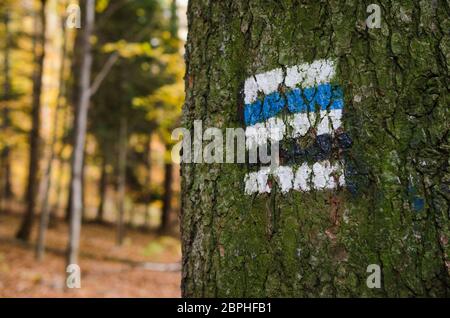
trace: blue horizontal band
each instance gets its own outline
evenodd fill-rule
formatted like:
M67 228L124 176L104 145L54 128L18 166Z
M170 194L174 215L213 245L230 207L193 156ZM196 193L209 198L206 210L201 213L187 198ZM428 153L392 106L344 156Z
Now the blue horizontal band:
M246 104L244 110L244 119L247 126L265 121L270 118L274 117L287 107L288 111L292 113L307 112L314 112L317 104L320 110L329 110L344 109L343 91L338 85L325 84L321 84L316 87L309 87L302 90L298 88L288 91L283 96L278 92L272 93L264 97L263 102L259 99L250 104Z

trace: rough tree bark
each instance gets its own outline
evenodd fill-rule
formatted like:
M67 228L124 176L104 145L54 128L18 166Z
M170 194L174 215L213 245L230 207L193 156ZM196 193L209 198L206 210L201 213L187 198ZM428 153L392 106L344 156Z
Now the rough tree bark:
M72 165L72 176L70 188L71 195L70 206L70 227L68 250L68 264L77 264L78 260L82 215L82 203L83 197L82 178L84 155L85 142L87 129L87 119L91 93L90 86L91 74L93 59L91 48L92 48L90 37L93 33L95 21L95 0L86 0L85 15L82 38L82 59L79 81L80 79L79 90L79 99L77 105L77 113L75 125L75 136Z
M40 134L41 118L40 120L41 104L42 79L44 63L46 51L45 45L46 39L46 26L47 22L45 10L46 6L46 0L41 0L39 17L41 30L39 35L36 35L39 46L39 51L36 56L36 69L34 74L33 83L32 112L32 126L30 134L30 143L28 177L28 183L26 195L27 208L20 227L16 235L16 238L26 241L30 239L31 232L35 216L35 211L38 183L38 175L40 156Z
M186 128L193 129L193 120L203 120L203 127L244 127L239 115L243 107L243 88L245 79L258 73L321 59L333 59L337 66L335 80L343 88L345 105L342 125L353 140L353 147L345 154L347 187L331 191L290 192L284 196L275 184L270 194L248 196L244 194L244 176L251 168L245 164L182 164L182 226L183 254L182 292L187 296L450 296L449 208L450 204L449 139L449 83L448 70L450 55L449 4L445 1L380 1L382 17L381 29L368 29L365 24L367 6L373 1L294 1L290 0L270 1L243 0L223 1L191 0L188 7L189 29L187 48L186 100L183 118ZM378 264L381 268L382 288L369 289L366 284L368 264Z

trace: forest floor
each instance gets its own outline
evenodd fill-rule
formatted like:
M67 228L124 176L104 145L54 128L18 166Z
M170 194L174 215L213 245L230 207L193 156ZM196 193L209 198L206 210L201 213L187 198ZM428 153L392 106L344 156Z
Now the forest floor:
M111 225L104 225L91 223L83 224L80 249L81 289L65 289L65 250L67 242L68 230L67 225L62 221L48 231L47 244L48 248L44 260L40 262L35 261L34 244L27 244L14 239L14 235L18 228L21 219L18 213L0 214L0 297L131 297L180 297L180 283L181 275L178 268L165 268L160 271L150 270L143 265L160 266L166 264L171 264L177 267L181 257L181 253L179 239L171 236L161 236L136 230L128 229L124 244L120 247L115 244L115 227ZM32 238L34 243L37 234L35 229Z

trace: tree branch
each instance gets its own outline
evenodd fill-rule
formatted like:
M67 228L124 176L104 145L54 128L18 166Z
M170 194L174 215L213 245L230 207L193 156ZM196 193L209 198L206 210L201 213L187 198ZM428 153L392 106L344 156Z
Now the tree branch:
M111 54L106 62L103 66L101 70L97 75L94 80L90 88L90 96L92 97L97 91L104 80L111 70L114 65L118 60L120 56L118 52L113 52L115 53Z

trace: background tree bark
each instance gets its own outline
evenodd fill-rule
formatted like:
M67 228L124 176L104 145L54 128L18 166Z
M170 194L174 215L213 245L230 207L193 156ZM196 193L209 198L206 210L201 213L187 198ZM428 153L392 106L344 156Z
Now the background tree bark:
M173 192L172 186L173 186L173 162L166 162L164 168L164 187L163 204L161 213L160 232L166 232L169 230L171 217L172 204Z
M70 102L73 108L74 122L77 123L78 111L78 106L80 94L80 71L82 62L83 54L83 28L75 30L76 34L75 36L74 43L72 58L71 73L71 82L69 94ZM67 197L67 201L65 213L65 221L70 222L70 217L72 202L72 189L69 185L69 192ZM73 127L75 125L69 125L72 129L70 137L70 144L74 146L75 140L75 131L76 127ZM86 9L85 7L86 1L80 2L80 7L83 13ZM74 157L72 154L70 165L73 166ZM72 175L71 175L69 180L72 180ZM72 174L72 168L70 173Z
M91 73L93 58L91 49L92 47L90 38L93 33L95 21L95 0L86 0L84 27L82 37L82 60L80 73L79 98L77 105L77 113L75 125L75 136L72 166L72 176L70 190L71 194L70 227L70 233L68 251L68 264L78 264L79 245L82 216L82 208L83 194L82 179L84 156L84 152L87 128L87 119L91 93L90 90Z
M104 221L104 211L108 181L107 163L106 158L107 154L103 154L102 162L101 167L101 175L99 183L99 205L97 209L96 222L101 223L105 222Z
M10 62L11 41L10 26L10 18L9 13L6 9L3 18L5 37L3 59L4 76L2 100L3 101L2 118L2 129L6 134L10 126L9 102L11 98L11 85ZM1 212L7 200L12 197L13 193L12 191L11 174L10 146L7 140L6 141L1 152L0 163L0 202L0 212Z
M118 201L117 208L118 206L117 229L117 239L116 241L119 246L123 244L124 237L125 233L125 225L124 220L126 204L126 188L127 156L128 146L127 119L125 115L122 115L120 122L119 150L118 167Z
M450 296L449 208L450 204L448 70L450 56L448 18L450 9L447 1L382 1L382 29L367 29L364 22L369 15L366 10L371 1L262 1L244 0L222 1L191 0L188 7L189 30L187 49L186 101L183 118L186 128L192 129L194 120L203 120L203 127L244 127L238 113L243 106L242 86L247 77L283 66L290 66L325 58L336 60L337 72L335 79L344 90L345 103L343 125L353 140L353 147L345 157L347 188L334 191L293 192L283 195L275 187L270 195L248 196L244 194L244 176L250 167L242 164L182 164L182 238L183 259L182 288L184 296L255 297L278 296L444 296ZM369 289L366 284L368 264L378 264L383 272L381 289ZM415 205L415 199L423 203L423 209Z
M41 32L37 35L39 46L38 50L40 50L36 56L36 69L34 74L33 85L32 110L32 126L30 134L30 142L29 171L27 191L26 195L27 209L19 230L16 235L17 238L26 241L30 239L31 232L34 221L38 181L38 174L40 158L40 134L41 118L40 120L41 104L42 79L44 63L46 51L45 45L46 41L46 14L45 10L46 6L46 0L40 0L40 11L39 15Z
M148 195L146 199L146 203L144 205L144 227L149 229L150 225L151 200L152 198L152 133L150 132L148 136L148 140L145 147L145 156L146 172L145 183L146 191Z
M58 139L59 117L63 106L63 99L66 95L65 90L65 71L67 47L67 35L65 25L65 18L62 19L63 41L61 51L61 65L59 75L59 89L57 99L57 105L55 109L52 126L53 127L52 138L49 146L50 150L50 154L43 175L42 185L43 191L40 215L40 220L36 250L36 257L39 261L43 259L45 251L46 232L50 221L50 201L49 203L50 191L53 186L52 174L56 156L56 149L55 149Z

